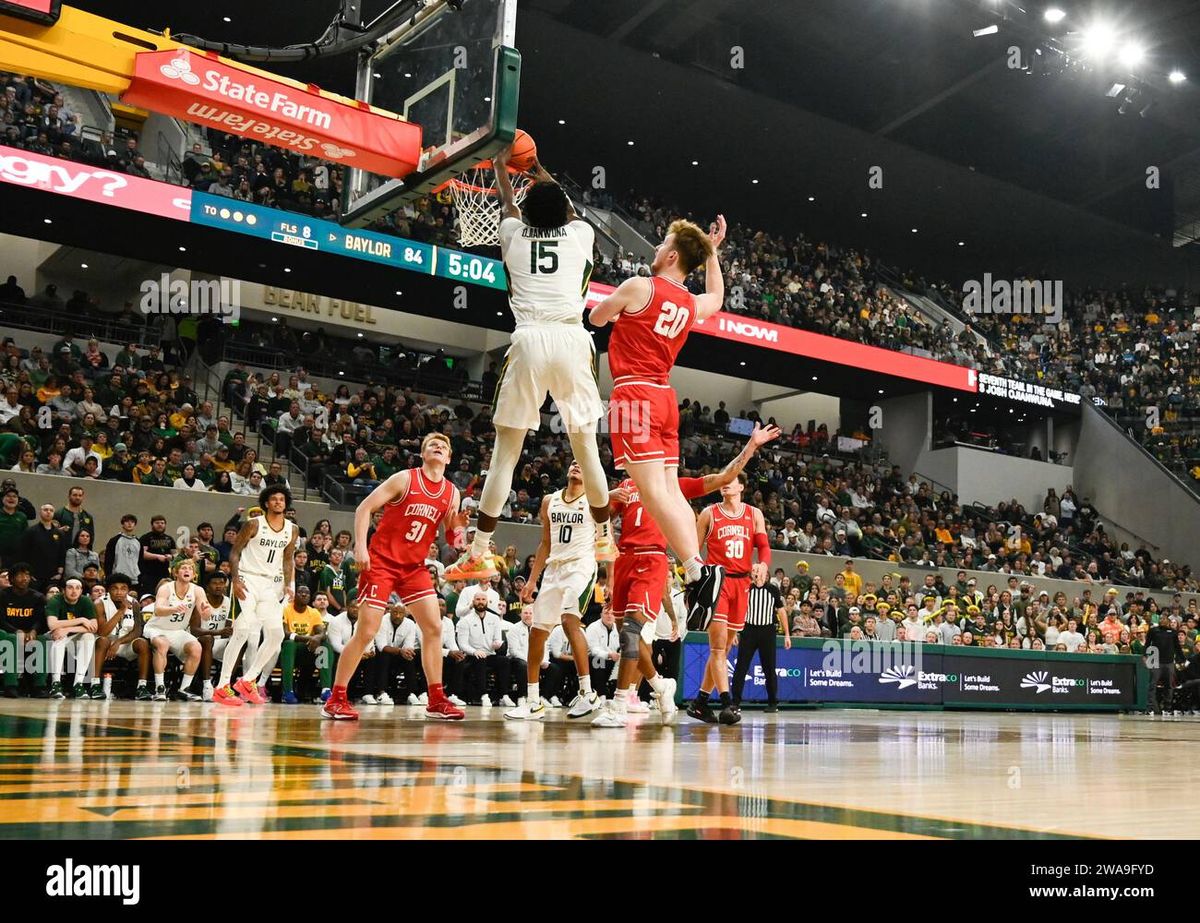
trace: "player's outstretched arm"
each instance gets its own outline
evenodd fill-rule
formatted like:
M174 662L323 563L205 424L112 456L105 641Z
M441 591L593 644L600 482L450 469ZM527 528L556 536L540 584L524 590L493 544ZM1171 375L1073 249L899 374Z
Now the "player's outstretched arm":
M705 293L696 297L697 320L703 320L717 313L723 305L724 293L724 285L719 256L719 249L725 238L727 228L724 216L719 214L716 221L710 226L709 238L713 245L713 250L705 265L705 279L706 289Z
M374 513L390 502L404 495L409 487L410 475L408 470L402 470L392 475L362 500L356 509L354 528L354 545L356 562L361 563L363 572L370 569L369 551L367 538Z
M753 431L741 452L718 473L704 476L703 481L703 494L711 493L733 482L761 446L780 437L781 431L777 426L771 425L764 427L756 422Z
M515 194L507 170L507 166L511 153L511 145L500 152L493 160L493 165L496 178L497 192L501 207L502 218L521 218L521 212L515 201Z
M628 309L639 309L649 302L651 283L649 278L634 276L622 282L615 291L593 308L589 316L589 321L593 326L600 327L615 319L619 314Z

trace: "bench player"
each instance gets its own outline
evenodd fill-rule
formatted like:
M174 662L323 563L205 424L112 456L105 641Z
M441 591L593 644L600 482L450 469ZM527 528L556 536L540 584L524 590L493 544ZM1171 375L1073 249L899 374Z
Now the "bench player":
M202 618L195 634L201 645L201 674L203 678L202 697L204 701L213 701L212 663L214 659L223 663L223 658L233 631L230 619L232 604L231 598L227 596L228 578L222 572L214 572L208 576L205 587L206 597L210 607L208 616Z
M298 540L298 527L285 515L292 499L289 491L282 483L265 487L258 496L262 515L250 517L239 532L230 554L230 579L238 604L231 637L223 653L222 670L213 701L226 706L239 706L245 702L263 705L267 700L258 686L260 677L279 655L283 638L283 607L294 596L295 576L294 556ZM243 663L243 676L231 686L232 674L244 646L253 638L257 638L261 630L262 639L249 666Z
M154 701L166 701L165 673L168 653L183 662L183 675L178 688L169 695L172 701L200 701L201 696L190 691L201 657L200 643L192 633L192 629L198 626L200 620L208 616L210 607L202 591L194 583L196 568L193 559L177 558L171 565L172 579L164 580L158 587L151 616L144 625L143 635L151 647L155 682Z
M596 435L603 408L598 390L595 346L582 320L594 246L594 228L577 216L564 189L537 163L535 181L523 201L523 210L516 205L506 166L510 151L504 151L494 161L502 213L498 238L509 284L509 301L516 325L497 385L492 418L496 435L490 466L479 501L477 529L467 558L446 574L446 579L470 581L496 573L488 561L489 543L509 493L527 431L540 428L540 410L548 391L558 408L576 461L582 470L590 513L596 524L595 559L609 561L616 557L609 519L607 480L600 458Z
M542 537L527 581L521 593L522 601L529 606L540 576L543 583L533 604L533 622L530 627L527 678L528 686L524 704L506 712L505 717L514 720L543 720L546 712L540 693L540 669L547 640L554 627L561 625L569 641L579 680L579 693L571 703L567 713L568 718L582 718L599 708L604 700L592 689L587 644L581 618L591 598L597 575L595 556L595 523L586 508L586 482L579 461L573 461L569 469L567 487L543 497L541 508Z
M114 573L107 580L108 593L102 600L103 613L97 633L95 671L97 676L103 676L103 664L111 658L138 662L139 675L135 696L138 700L150 700L151 694L147 686L148 674L151 663L150 646L142 635L144 622L136 597L130 598L131 579L124 574ZM101 687L100 698L104 695Z
M719 216L707 235L693 222L676 220L655 252L650 277L630 277L591 311L590 321L598 327L613 322L607 357L614 382L608 413L615 466L625 469L637 486L648 515L659 525L668 543L684 566L690 623L707 619L718 598L724 572L719 564L703 562L700 557L695 528L696 517L679 487L677 473L679 463L678 402L668 376L694 324L719 312L725 291L717 251L727 232L724 217ZM693 295L684 285L689 274L702 265L705 269L705 294Z
M442 682L442 618L437 596L425 558L438 529L444 528L447 542L454 548L463 548L468 513L460 510L461 499L458 489L444 474L451 457L450 439L439 431L425 435L421 445L422 466L394 473L358 505L355 516L356 562L360 567L355 631L340 655L331 696L321 709L324 717L340 720L357 720L359 716L347 698L347 685L357 670L365 649L373 643L394 592L417 623L421 633L421 658L427 684L426 717L447 720L462 720L466 713L447 699ZM368 545L367 537L373 515L381 509L384 513Z
M745 476L739 474L737 479L721 488L721 500L702 511L697 523L698 538L705 547L708 561L717 563L725 569L726 577L710 623L696 626L696 630L708 630L710 653L699 694L687 711L688 716L710 723L735 724L740 720L740 710L731 704L729 691L728 650L745 624L752 573L764 581L771 555L764 517L760 510L743 502ZM709 694L715 686L719 692L722 711L715 717L708 705ZM751 564L756 550L758 562Z
M611 494L613 513L620 516L621 530L619 546L620 554L613 567L611 602L615 616L622 618L621 639L621 663L618 679L618 691L610 709L592 722L599 726L624 726L627 709L627 689L635 681L640 653L638 643L645 624L656 620L669 574L665 537L645 507L640 490L632 478L625 478ZM761 446L779 437L781 431L773 425L763 428L757 424L740 453L719 472L701 477L677 478L680 494L687 499L698 498L735 482L749 461ZM646 676L662 707L667 700L674 701L675 680ZM664 717L674 709L667 705Z

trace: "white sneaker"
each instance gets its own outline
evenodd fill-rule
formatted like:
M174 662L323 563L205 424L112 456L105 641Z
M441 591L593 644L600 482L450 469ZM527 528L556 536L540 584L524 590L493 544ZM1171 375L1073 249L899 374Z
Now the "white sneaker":
M485 709L489 709L494 706L491 700L487 695L484 695L481 700L481 707Z
M545 719L546 709L542 704L532 707L522 704L506 712L504 718L512 720L540 721Z
M577 695L571 704L567 716L570 720L584 717L600 708L604 701L594 690L590 695L585 697L583 694Z
M378 704L382 706L391 706L395 703L388 693L384 692L378 697Z
M418 704L423 706L428 705L428 693L422 693L418 698ZM448 698L453 704L460 705L465 704L455 696L452 696Z
M627 703L626 711L630 714L648 714L650 709L648 704L638 698L634 698Z
M361 704L366 705L371 705L373 706L379 704L377 698L372 694L367 694L362 696L361 700Z
M668 722L677 713L678 709L675 699L677 684L676 680L664 678L662 692L654 695L664 722Z
M408 705L413 706L417 706L421 704L419 699L416 694L410 693L407 698Z
M202 700L205 702L212 702L214 695L214 687L212 681L207 681L203 683L202 694Z
M591 722L592 726L597 727L617 728L626 727L628 722L626 716L618 712L613 706L610 705L603 708Z
M459 707L465 706L466 702L456 695L451 695L447 697L451 703ZM423 704L427 704L427 695L422 693L421 699Z
M550 699L549 703L550 707L557 708L561 708L563 707L561 702L556 695Z
M504 695L499 704L503 706L510 707L514 707L515 704L509 695Z

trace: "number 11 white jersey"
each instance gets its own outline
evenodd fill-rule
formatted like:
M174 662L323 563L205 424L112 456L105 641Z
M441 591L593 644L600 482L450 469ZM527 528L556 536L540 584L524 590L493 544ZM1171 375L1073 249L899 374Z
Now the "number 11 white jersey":
M285 519L282 529L278 531L273 530L264 517L258 517L258 524L256 533L241 552L239 568L239 574L248 574L282 580L284 550L293 543L296 533L294 524L289 520Z

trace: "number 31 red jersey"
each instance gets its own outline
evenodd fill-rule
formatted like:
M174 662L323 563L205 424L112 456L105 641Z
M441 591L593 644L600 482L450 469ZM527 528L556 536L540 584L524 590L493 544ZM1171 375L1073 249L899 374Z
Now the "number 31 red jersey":
M640 379L666 384L677 357L696 320L695 296L683 285L660 276L651 276L652 290L647 304L640 308L623 310L616 318L609 341L608 354L609 367L615 383L631 379Z
M723 510L721 503L710 505L712 524L706 542L706 559L709 564L721 564L729 575L750 573L754 548L754 508L743 503L740 515L732 516Z
M374 569L376 560L396 565L423 565L438 529L448 512L454 495L453 485L447 478L434 482L424 475L421 467L409 469L409 485L405 494L387 504L381 521L370 542L370 552Z

